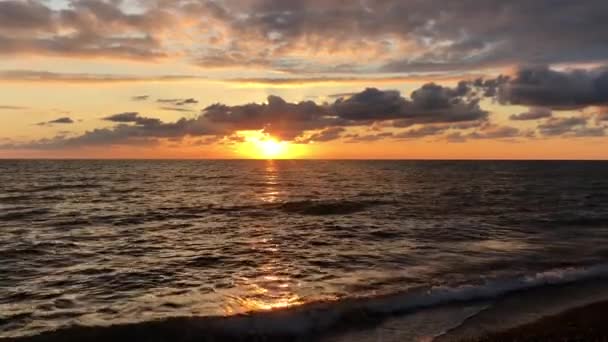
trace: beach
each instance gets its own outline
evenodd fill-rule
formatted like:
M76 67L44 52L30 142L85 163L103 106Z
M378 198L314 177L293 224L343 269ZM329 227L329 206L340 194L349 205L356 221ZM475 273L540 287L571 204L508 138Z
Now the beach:
M506 341L608 341L608 302L604 301L569 310L560 314L543 318L535 322L501 332L489 334L474 341L481 342Z

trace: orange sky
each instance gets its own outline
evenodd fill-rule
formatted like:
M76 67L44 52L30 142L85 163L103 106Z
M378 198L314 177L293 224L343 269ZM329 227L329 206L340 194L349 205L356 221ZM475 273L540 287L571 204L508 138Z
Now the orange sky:
M93 1L86 3L64 0L22 2L13 0L0 2L0 10L12 19L0 23L0 41L7 41L0 50L0 158L214 158L485 159L608 159L606 128L608 123L607 52L601 48L602 24L592 21L595 3L580 7L579 16L588 18L586 30L566 24L547 31L529 16L528 3L516 3L505 12L502 2L489 1L475 4L475 13L505 13L499 22L482 16L470 17L468 4L453 4L442 18L415 2L394 1L344 4L337 1L310 1L306 7L270 0L229 0L186 5L181 1ZM392 16L407 9L428 21L412 21ZM568 16L570 10L555 7L547 22ZM588 55L573 55L574 50L589 51ZM548 50L541 63L531 63ZM528 35L511 28L526 27ZM257 21L258 16L274 20Z

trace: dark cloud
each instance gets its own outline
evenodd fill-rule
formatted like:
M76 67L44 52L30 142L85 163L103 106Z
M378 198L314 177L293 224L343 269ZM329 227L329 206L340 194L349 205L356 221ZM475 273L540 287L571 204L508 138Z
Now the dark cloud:
M520 69L514 77L500 87L498 98L501 103L506 104L544 107L557 110L582 108L590 106L599 106L608 104L608 69L602 68L587 70L580 69L564 71L558 71L545 67L531 67Z
M325 106L319 105L312 101L305 101L297 103L289 103L280 97L271 95L264 104L253 103L244 105L230 106L222 104L216 104L209 106L203 110L204 116L211 122L227 126L234 130L256 130L263 129L272 134L283 139L290 140L301 135L304 131L322 129L333 126L340 126L348 124L347 120L343 120L331 115L330 110Z
M74 122L74 120L68 117L62 117L57 119L45 122L41 122L36 124L36 125L41 126L50 126L56 124L73 124Z
M131 122L135 122L137 121L139 117L139 113L137 112L123 112L125 113L120 113L111 115L107 117L103 118L103 120L107 121L124 123Z
M458 87L451 88L429 83L412 92L411 99L403 98L398 91L383 91L373 88L369 88L346 99L338 99L331 108L342 118L348 120L371 120L375 121L388 120L395 120L395 127L405 127L420 123L436 123L473 121L486 119L488 113L480 108L478 99L467 97L469 89L465 83L461 83Z
M509 119L516 121L521 121L536 120L541 119L548 118L552 116L552 112L550 109L541 107L534 107L529 109L529 111L523 113L511 115Z

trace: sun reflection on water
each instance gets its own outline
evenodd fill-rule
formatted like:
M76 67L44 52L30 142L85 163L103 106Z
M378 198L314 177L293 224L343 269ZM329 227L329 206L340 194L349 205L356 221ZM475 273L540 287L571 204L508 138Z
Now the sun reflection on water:
M264 188L263 192L260 195L260 199L264 202L269 203L273 203L278 201L280 195L284 194L282 192L278 185L279 172L277 164L274 160L267 160L265 166L263 178Z

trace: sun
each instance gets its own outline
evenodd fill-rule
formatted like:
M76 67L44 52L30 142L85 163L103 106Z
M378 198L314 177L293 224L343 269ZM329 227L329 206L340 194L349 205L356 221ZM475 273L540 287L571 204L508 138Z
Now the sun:
M236 134L243 139L243 142L237 145L237 152L242 155L248 158L263 159L287 159L296 158L301 155L305 154L305 147L286 141L280 140L263 131L240 131Z
M273 138L265 138L254 143L259 150L259 154L265 158L270 159L285 157L287 152L288 146L287 142L280 142Z

